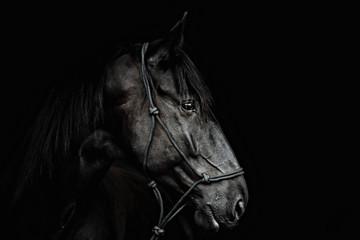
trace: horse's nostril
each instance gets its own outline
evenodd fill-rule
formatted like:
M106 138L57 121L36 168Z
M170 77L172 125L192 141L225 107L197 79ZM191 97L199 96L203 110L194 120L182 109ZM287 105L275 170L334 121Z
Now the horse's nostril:
M245 205L243 199L242 199L238 200L238 201L235 207L235 215L237 219L239 219L245 211Z

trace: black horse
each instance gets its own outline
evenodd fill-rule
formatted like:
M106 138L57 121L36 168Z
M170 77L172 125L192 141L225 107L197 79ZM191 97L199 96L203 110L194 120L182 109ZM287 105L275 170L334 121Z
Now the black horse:
M204 231L217 231L221 228L232 228L236 227L248 201L247 189L242 170L233 152L211 110L212 98L198 71L183 49L184 17L164 38L148 43L123 44L109 61L101 77L86 75L62 83L54 90L40 115L29 139L27 153L22 162L13 191L7 190L10 207L3 211L8 220L2 233L13 239L156 239L162 236L169 239L194 239L198 228Z

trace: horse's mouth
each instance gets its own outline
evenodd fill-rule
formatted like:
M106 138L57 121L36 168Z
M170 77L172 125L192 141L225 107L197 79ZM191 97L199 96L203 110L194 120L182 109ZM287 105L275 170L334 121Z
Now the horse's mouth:
M198 225L204 229L209 231L213 231L215 232L219 231L220 226L218 222L215 217L214 213L212 209L209 205L205 205L204 207L200 208L198 208L195 212L194 219L197 225Z

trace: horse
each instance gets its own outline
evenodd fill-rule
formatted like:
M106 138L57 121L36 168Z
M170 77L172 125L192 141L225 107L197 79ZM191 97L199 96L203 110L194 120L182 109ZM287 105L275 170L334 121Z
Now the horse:
M27 151L15 177L14 190L10 191L9 204L5 212L8 219L3 232L4 236L13 239L27 238L46 239L117 239L195 239L197 231L206 232L216 232L222 229L235 229L245 210L248 200L248 192L243 171L212 110L212 97L199 71L185 51L183 36L186 14L163 38L148 42L123 44L115 51L99 74L85 74L60 83L51 94L30 134Z

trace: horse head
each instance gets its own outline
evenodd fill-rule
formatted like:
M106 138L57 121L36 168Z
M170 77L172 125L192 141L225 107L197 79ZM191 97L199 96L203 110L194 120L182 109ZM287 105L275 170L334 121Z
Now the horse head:
M235 171L241 169L240 165L219 124L211 111L211 97L208 89L204 83L199 72L183 49L183 31L185 17L165 37L143 45L139 45L116 59L108 69L105 82L104 97L106 104L105 120L108 124L110 130L119 140L119 144L122 149L127 149L126 153L134 159L134 165L141 169L141 165L149 178L153 179L165 189L177 192L180 196L188 192L185 202L195 208L194 218L196 223L206 230L218 231L220 227L231 228L235 227L244 211L248 200L248 192L244 177L240 174L226 177ZM204 176L205 180L217 179L217 181L202 181L194 185L199 180L200 176ZM148 75L149 80L143 80Z

